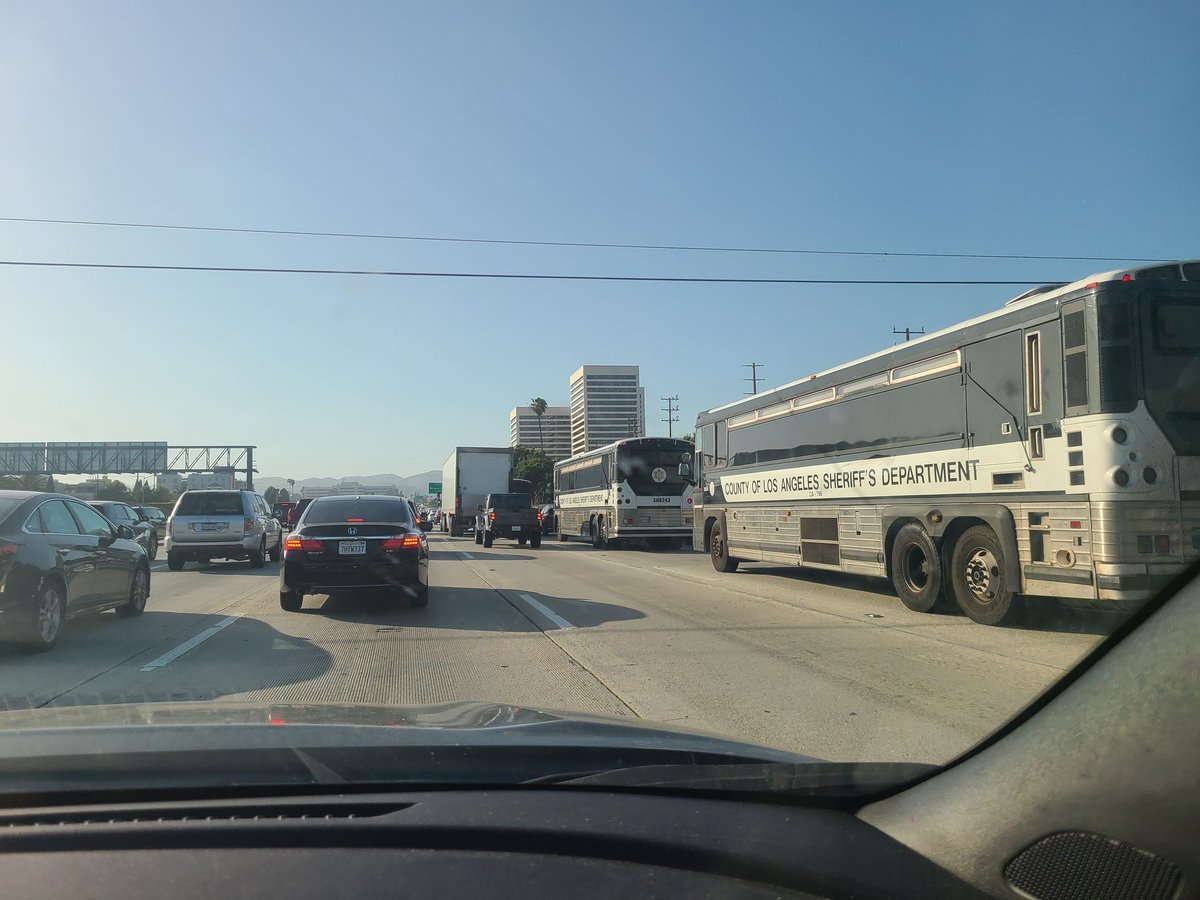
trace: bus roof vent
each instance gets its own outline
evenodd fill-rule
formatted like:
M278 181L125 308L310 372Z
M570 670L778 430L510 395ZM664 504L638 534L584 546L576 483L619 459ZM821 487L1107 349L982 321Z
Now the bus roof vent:
M1032 297L1063 287L1067 283L1052 283L1033 288L1006 302L1005 306L1011 306Z

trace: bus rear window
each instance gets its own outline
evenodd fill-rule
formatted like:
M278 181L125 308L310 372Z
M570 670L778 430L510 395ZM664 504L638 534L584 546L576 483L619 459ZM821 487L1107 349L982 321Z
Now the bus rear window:
M1177 300L1159 299L1153 302L1152 313L1153 338L1155 351L1159 353L1178 354L1192 354L1200 351L1200 303L1196 300Z

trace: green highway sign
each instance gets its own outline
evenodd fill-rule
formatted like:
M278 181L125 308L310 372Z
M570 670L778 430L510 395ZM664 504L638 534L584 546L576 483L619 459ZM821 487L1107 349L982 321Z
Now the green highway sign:
M442 482L428 482L428 492L431 494L440 494L442 491Z

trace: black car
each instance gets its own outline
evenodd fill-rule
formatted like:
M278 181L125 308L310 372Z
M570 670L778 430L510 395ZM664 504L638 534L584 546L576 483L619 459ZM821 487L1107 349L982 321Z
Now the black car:
M133 531L126 525L115 525L90 506L64 494L0 490L0 639L18 642L37 650L48 650L56 644L66 617L82 612L115 608L120 616L131 617L142 614L150 591L150 565L145 549L134 540Z
M302 498L289 507L287 514L287 521L282 523L289 528L294 528L307 507L311 503L314 498Z
M428 539L417 525L409 502L402 498L382 496L331 496L313 499L285 541L283 560L280 570L280 606L287 611L299 611L305 594L323 594L357 590L387 590L407 596L413 606L424 607L428 602Z
M166 532L167 516L165 512L157 507L151 506L133 506L132 509L140 515L145 517L146 521L153 525L157 533L160 540L166 536Z
M98 510L114 525L126 525L133 531L135 540L145 549L150 560L155 560L158 550L159 538L156 526L134 508L120 501L88 501L88 505Z
M554 504L547 504L540 507L539 512L542 530L542 534L551 534L557 532L557 523Z

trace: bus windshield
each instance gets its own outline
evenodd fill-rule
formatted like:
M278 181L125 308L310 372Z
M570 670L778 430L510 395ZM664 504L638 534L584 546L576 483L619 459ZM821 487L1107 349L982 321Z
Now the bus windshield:
M626 481L637 495L681 496L687 482L678 475L678 467L682 459L682 450L631 450L617 455L618 480Z
M1150 296L1143 301L1143 333L1142 350L1145 399L1147 407L1179 455L1200 455L1200 294L1190 296L1174 294Z

